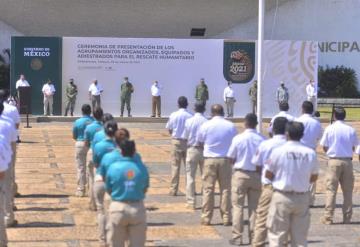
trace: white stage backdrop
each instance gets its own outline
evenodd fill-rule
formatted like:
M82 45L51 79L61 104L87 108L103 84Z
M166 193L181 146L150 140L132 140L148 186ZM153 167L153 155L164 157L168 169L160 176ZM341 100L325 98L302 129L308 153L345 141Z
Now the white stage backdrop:
M120 112L120 85L126 75L135 88L132 98L132 116L151 116L151 99L150 88L154 80L158 81L163 88L162 95L162 115L167 116L173 111L177 109L177 98L182 95L188 97L191 110L195 99L195 88L201 78L204 78L209 88L210 99L207 106L208 110L211 104L218 103L223 103L223 91L227 84L223 74L224 40L206 39L199 40L193 39L143 39L121 38L97 38L63 37L63 96L68 79L73 78L79 89L75 114L80 114L81 104L89 102L88 95L88 88L92 80L96 78L103 87L104 91L101 99L104 110L118 116ZM264 117L269 117L278 111L275 99L275 93L280 81L285 81L286 85L290 90L290 102L292 114L298 114L301 103L306 97L305 89L307 81L313 78L317 81L317 43L301 41L265 41L265 67L263 91L263 101ZM248 92L252 82L244 84L233 84L236 94L235 115L241 117L250 111L251 107ZM63 97L63 110L65 102L65 97Z

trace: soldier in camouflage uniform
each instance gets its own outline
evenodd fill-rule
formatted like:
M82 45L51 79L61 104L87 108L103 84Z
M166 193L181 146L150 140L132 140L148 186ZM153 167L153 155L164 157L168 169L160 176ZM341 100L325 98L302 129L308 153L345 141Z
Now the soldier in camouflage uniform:
M288 89L285 85L283 81L280 82L280 87L277 89L276 94L276 99L279 105L282 103L288 103L289 99L289 94Z
M257 80L255 80L252 86L249 90L249 95L251 100L252 106L252 113L256 114L257 108Z
M127 108L128 113L128 117L131 117L131 105L130 107L131 99L131 95L134 91L133 85L129 82L128 77L124 77L124 82L121 86L121 115L119 116L123 117L125 103Z
M209 98L208 88L203 78L201 78L200 83L196 88L195 98L197 102L202 103L205 107L206 103L206 102Z
M70 115L73 116L74 109L76 100L76 97L78 92L77 87L74 83L74 80L72 79L70 79L69 83L66 88L66 95L67 99L66 101L65 116L67 116L69 109L70 111Z

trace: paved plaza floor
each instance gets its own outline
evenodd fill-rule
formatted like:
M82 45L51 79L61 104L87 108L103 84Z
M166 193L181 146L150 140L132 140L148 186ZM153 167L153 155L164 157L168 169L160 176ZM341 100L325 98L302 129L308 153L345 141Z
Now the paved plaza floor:
M9 247L41 247L46 246L59 247L98 246L97 237L96 214L88 209L88 198L78 198L73 195L76 189L76 173L74 153L74 143L71 137L71 123L32 123L32 129L21 128L21 136L22 142L18 146L16 169L17 179L21 196L16 199L16 217L19 223L17 227L8 229ZM174 197L168 196L170 176L170 138L162 123L120 123L121 127L127 127L131 132L131 136L136 142L138 151L149 168L151 179L150 188L147 195L146 202L148 217L147 246L177 247L194 246L228 246L228 240L231 235L231 227L226 227L221 224L218 207L215 212L212 226L200 226L200 220L201 202L200 185L197 189L198 194L197 209L194 211L186 208L184 192L184 169L182 168L180 195ZM353 224L345 225L341 224L342 219L341 206L336 207L335 225L323 225L318 221L324 210L324 177L325 161L323 153L319 152L322 170L318 181L316 207L311 209L311 226L309 232L309 246L360 246L360 170L357 156L354 163L356 181L354 199L354 204ZM342 196L339 192L337 203L342 203ZM360 132L360 123L352 123L357 128ZM240 132L243 124L237 124ZM245 232L245 237L248 229L246 225ZM197 177L198 185L201 177ZM247 237L243 243L248 243Z

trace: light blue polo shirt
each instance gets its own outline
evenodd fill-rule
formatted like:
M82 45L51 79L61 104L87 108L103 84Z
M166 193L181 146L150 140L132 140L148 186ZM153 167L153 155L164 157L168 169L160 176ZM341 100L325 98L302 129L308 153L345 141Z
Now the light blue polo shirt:
M93 162L98 165L100 165L100 163L104 155L112 151L116 148L116 144L115 144L114 140L110 139L111 138L107 138L93 145ZM98 174L98 171L97 172Z
M106 136L105 131L103 127L102 130L99 131L95 133L95 134L92 141L94 146L99 142L107 138L107 134Z
M86 127L85 132L85 138L84 136L85 141L89 142L91 149L93 149L93 145L92 142L95 134L103 128L102 123L99 121L96 120L91 123L91 124Z
M74 138L78 141L84 141L85 139L85 130L87 126L91 124L94 120L91 116L86 115L76 120L73 125L73 134Z
M106 188L110 195L113 201L137 201L145 199L145 190L148 186L147 187L147 182L149 179L149 175L147 171L140 169L138 165L134 162L133 158L127 157L123 157L121 161L116 162L111 165L107 172L106 177Z

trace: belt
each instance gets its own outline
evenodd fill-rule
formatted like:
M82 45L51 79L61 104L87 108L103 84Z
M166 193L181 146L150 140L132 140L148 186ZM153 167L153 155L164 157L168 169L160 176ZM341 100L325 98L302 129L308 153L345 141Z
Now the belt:
M227 97L225 98L231 99L235 98L233 97Z
M204 157L204 159L230 159L227 157Z
M172 138L173 140L186 141L186 139L180 138Z
M272 190L272 184L263 184L262 187L265 188L271 188Z
M188 148L202 148L202 146L188 146Z
M235 168L234 171L248 172L253 173L257 172L255 169L255 171L240 169L242 168Z
M274 189L275 192L277 192L285 194L290 194L295 195L293 194L303 195L308 193L308 191L304 192L289 191L285 191Z
M352 160L352 157L329 157L329 159L333 159L346 160Z

